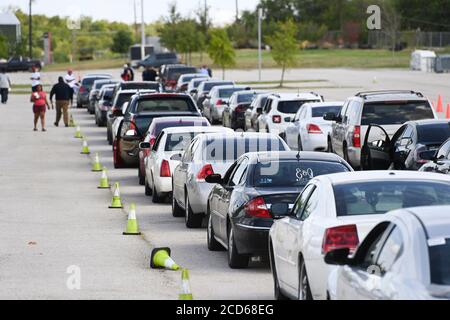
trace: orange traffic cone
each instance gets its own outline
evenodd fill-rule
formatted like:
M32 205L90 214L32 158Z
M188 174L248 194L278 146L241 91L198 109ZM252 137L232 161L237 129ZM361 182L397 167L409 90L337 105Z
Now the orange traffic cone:
M440 113L444 112L443 106L443 102L442 97L443 96L439 95L437 105L436 112Z
M446 115L446 119L450 119L450 102L447 106Z

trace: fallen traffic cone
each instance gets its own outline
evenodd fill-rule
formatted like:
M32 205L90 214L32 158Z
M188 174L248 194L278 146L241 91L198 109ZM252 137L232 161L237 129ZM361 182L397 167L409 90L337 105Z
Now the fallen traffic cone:
M139 231L139 229L136 214L136 205L131 203L128 216L127 228L126 232L123 233L123 235L141 235L141 233Z
M156 269L166 269L176 271L180 269L180 266L177 265L170 256L172 251L168 248L157 248L152 251L150 264L151 268Z
M193 300L193 296L191 290L189 276L189 272L187 269L183 269L182 272L182 291L179 295L179 300Z
M81 129L78 125L76 128L76 132L74 137L78 139L82 139L83 137L81 133Z
M75 127L75 124L72 113L70 116L69 125L69 127Z
M85 140L83 140L83 144L81 154L89 155L90 153L87 141Z
M92 165L92 172L100 172L104 169L103 168L100 163L99 158L99 157L98 153L96 153L93 164Z
M100 180L100 185L99 183L98 189L110 189L111 186L110 186L107 175L106 168L103 168L102 172L102 176Z
M121 200L120 192L119 183L116 183L111 205L109 208L112 209L122 209L123 207Z
M442 97L443 96L439 95L438 100L436 111L436 112L440 113L444 112L443 106L443 102Z
M447 106L446 115L446 119L450 119L450 102Z

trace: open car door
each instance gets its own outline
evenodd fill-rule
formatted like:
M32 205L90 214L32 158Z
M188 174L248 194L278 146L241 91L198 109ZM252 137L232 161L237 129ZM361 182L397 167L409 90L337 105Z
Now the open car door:
M362 170L388 170L392 163L391 150L391 140L388 134L381 126L373 124L374 125L369 125L364 141L363 147L361 151L361 166Z

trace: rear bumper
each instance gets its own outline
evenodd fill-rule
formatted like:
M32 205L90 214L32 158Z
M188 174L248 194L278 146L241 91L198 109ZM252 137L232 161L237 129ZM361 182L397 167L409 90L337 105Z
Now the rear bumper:
M161 195L161 193L165 194L173 192L172 191L172 178L170 177L154 177L155 181L154 182L157 190Z
M328 145L327 135L325 134L309 134L302 136L302 142L303 150L306 151L324 151L327 149Z
M234 127L241 128L243 129L245 127L246 121L245 114L241 113L237 114L236 113L232 113L231 120L233 126L234 124Z
M349 163L355 168L359 168L361 165L361 148L349 147L348 149L348 153Z
M237 248L239 254L251 255L256 256L266 256L268 253L268 239L270 227L268 226L263 227L261 226L253 226L245 224L237 223L234 226L234 235Z

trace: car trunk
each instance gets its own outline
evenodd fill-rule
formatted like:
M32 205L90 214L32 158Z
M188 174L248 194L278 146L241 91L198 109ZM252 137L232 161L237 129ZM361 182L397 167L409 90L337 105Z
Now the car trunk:
M341 225L350 225L355 224L357 227L359 242L360 244L364 240L369 233L382 219L384 215L360 215L356 216L345 216L337 217L337 219Z

